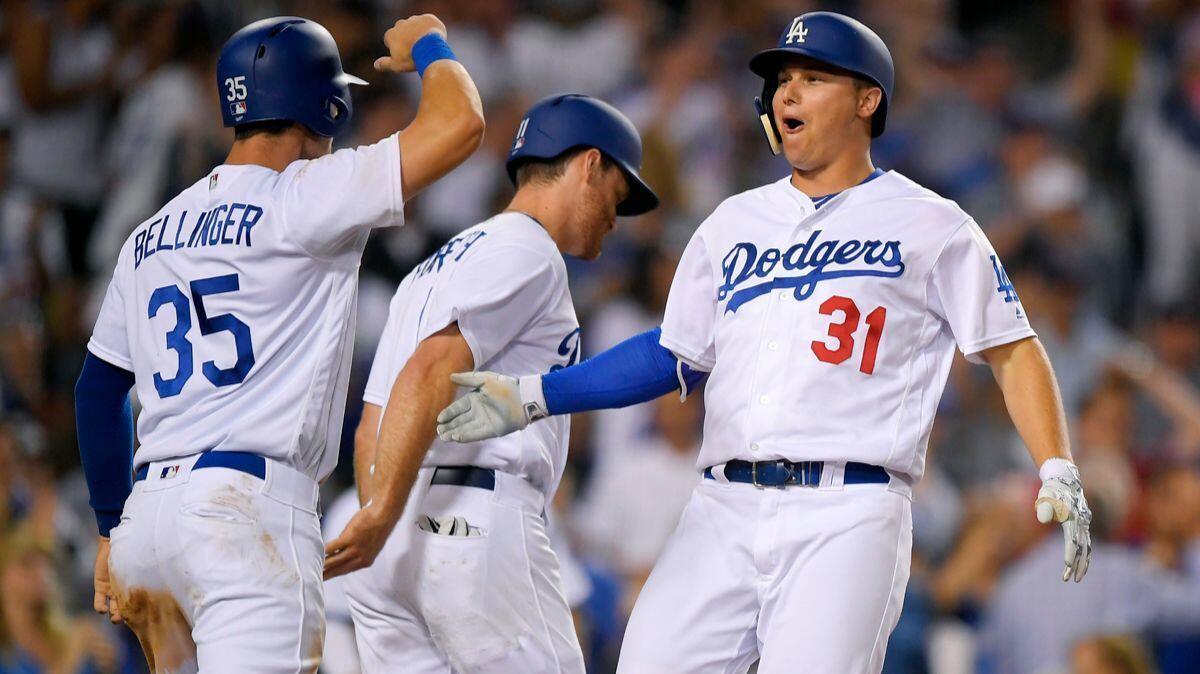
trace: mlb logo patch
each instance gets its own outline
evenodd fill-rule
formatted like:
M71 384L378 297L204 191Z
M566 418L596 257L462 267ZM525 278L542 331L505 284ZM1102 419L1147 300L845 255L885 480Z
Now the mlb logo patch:
M178 474L180 466L177 464L175 465L163 467L160 474L160 479L164 480L174 478Z
M247 106L245 101L236 101L231 104L231 112L234 116L238 116L245 115L247 111Z
M512 147L511 153L521 149L525 143L525 135L529 122L529 118L523 119L518 128L517 134Z
M217 187L218 183L219 174L215 173L211 175L209 185L209 189L212 190Z

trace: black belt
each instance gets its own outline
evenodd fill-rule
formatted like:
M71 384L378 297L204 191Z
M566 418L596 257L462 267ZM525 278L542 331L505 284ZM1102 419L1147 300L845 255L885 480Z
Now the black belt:
M474 487L494 491L495 487L495 471L492 469L469 466L441 466L435 468L431 481L432 485L446 485Z
M260 455L246 452L226 451L210 451L203 452L192 466L192 470L217 467L232 469L252 475L261 479L265 479L266 469L266 460ZM148 478L149 464L144 464L135 473L135 482ZM172 469L178 469L178 465L161 467L160 479L168 478L173 474Z
M794 462L783 460L752 462L740 460L732 460L725 464L724 475L731 482L748 483L760 487L816 486L820 484L824 461L810 461ZM885 469L879 466L849 461L845 466L843 484L888 483L891 477ZM715 479L711 467L704 470L704 478Z

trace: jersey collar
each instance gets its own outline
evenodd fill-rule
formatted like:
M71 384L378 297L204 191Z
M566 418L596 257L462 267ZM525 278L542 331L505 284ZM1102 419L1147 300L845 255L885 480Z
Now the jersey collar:
M881 186L889 182L888 178L899 175L892 171L887 171L877 168L862 181L854 186L838 192L813 198L809 197L794 186L790 180L790 174L775 183L807 214L814 213L822 207L836 200L842 201L852 199L860 200L864 198L870 199L872 194L881 191L876 186ZM872 183L871 189L861 189ZM877 181L881 177L886 179Z
M810 197L814 207L818 209L835 197L842 193L841 191L817 197ZM885 173L881 168L875 168L868 176L854 187L868 183L881 176ZM848 189L854 189L852 187Z

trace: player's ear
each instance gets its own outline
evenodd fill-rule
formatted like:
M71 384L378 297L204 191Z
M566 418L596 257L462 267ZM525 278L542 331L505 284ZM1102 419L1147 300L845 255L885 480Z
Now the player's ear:
M878 108L882 100L883 93L879 87L870 86L858 88L857 94L858 100L857 114L860 118L869 119L875 112Z
M590 183L600 179L603 174L604 164L602 152L595 148L590 148L581 154L583 175L586 181Z

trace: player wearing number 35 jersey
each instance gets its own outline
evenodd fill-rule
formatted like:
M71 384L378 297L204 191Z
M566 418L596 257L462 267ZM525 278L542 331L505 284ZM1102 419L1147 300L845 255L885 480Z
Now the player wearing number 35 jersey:
M971 361L992 367L1015 424L1041 469L1043 484L1036 508L1039 519L1064 523L1066 575L1081 579L1087 567L1089 513L1071 457L1053 373L997 256L976 223L959 207L895 172L881 172L870 163L870 140L882 133L894 79L890 54L878 36L852 18L818 11L789 21L776 48L757 54L750 67L765 80L759 112L773 150L786 156L793 172L782 180L729 198L697 229L679 264L660 327L569 369L518 380L484 372L469 376L477 390L453 403L439 418L441 437L464 442L516 429L544 416L641 402L706 377L704 437L696 468L704 474L673 536L636 602L625 636L618 670L627 673L743 672L757 658L760 671L850 674L881 671L888 636L898 619L910 570L912 485L922 476L928 437L956 347Z
M224 122L236 130L228 159L136 227L123 246L93 333L76 397L81 453L102 538L96 565L96 608L136 631L153 672L314 672L319 662L325 625L321 591L323 555L317 512L317 488L336 463L350 361L360 257L371 229L402 225L404 201L461 162L480 144L483 124L479 98L466 71L452 59L439 19L428 14L399 21L383 37L390 54L375 62L382 73L422 72L422 104L412 125L374 144L331 153L332 137L347 128L352 111L348 84L367 84L343 72L335 41L322 26L298 17L268 18L241 29L223 47L217 66ZM136 431L141 444L134 455L127 393L133 385L142 405Z

